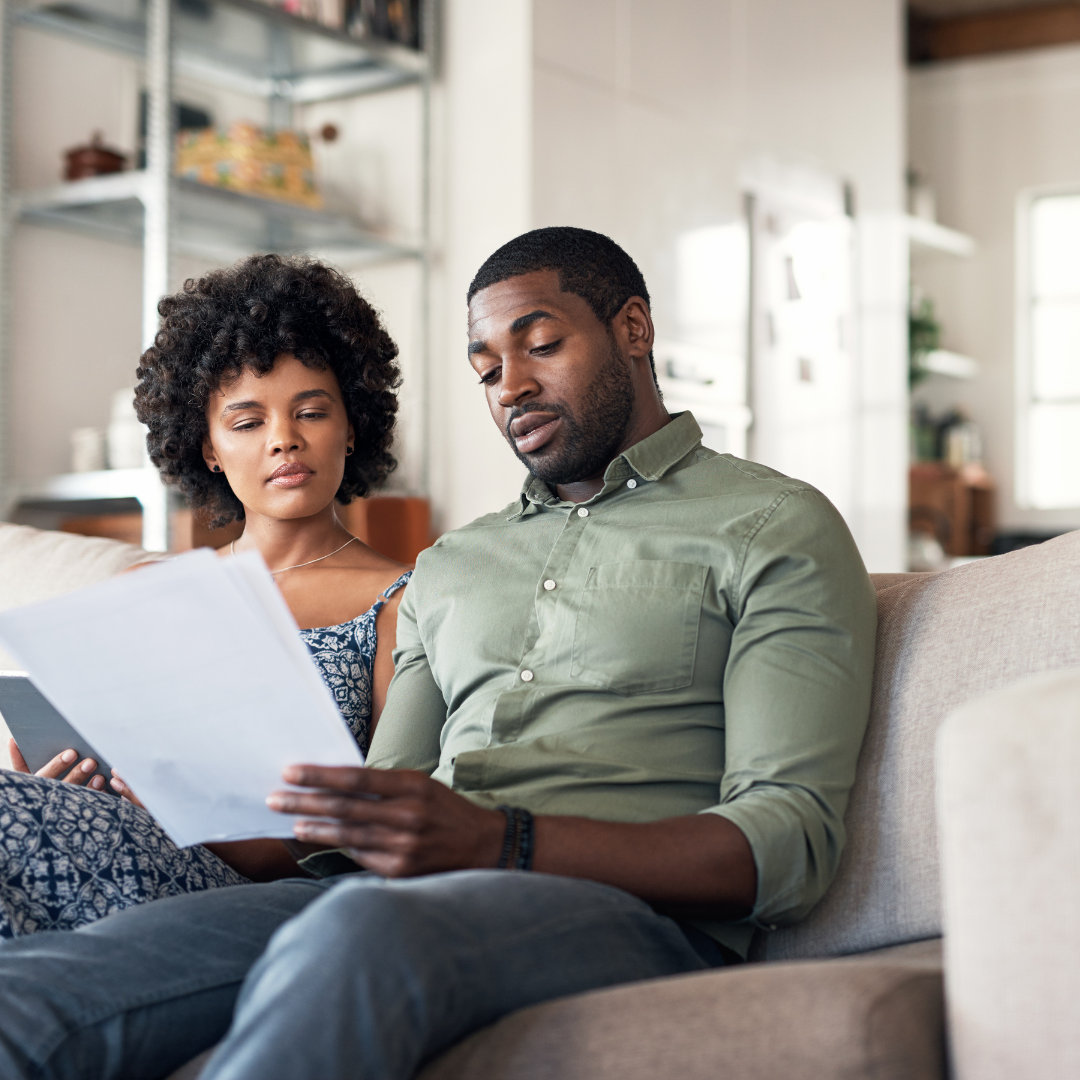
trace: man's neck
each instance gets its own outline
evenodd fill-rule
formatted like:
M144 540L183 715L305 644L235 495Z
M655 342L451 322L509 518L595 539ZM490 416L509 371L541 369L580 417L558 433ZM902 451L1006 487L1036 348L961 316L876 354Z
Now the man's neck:
M671 417L658 400L657 407L628 428L627 434L619 448L597 473L590 477L564 485L555 485L556 492L560 499L568 502L579 503L587 501L603 490L604 476L610 463L633 446L654 434L671 421Z

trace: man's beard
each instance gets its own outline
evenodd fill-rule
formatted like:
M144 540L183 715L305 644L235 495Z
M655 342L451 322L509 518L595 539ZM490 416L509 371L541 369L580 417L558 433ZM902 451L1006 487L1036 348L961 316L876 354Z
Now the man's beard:
M532 402L514 409L507 421L506 433L512 449L534 477L553 486L575 483L601 473L614 456L624 439L634 405L634 388L629 371L612 340L609 358L583 396L580 421L563 404ZM562 418L557 448L549 444L530 454L520 453L510 432L510 422L532 410L556 414Z

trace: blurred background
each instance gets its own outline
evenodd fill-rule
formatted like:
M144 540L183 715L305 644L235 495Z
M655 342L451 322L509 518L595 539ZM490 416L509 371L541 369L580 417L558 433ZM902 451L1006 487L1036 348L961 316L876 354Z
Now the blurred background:
M980 0L556 0L0 0L0 495L7 520L129 540L158 551L227 542L235 533L208 533L155 478L131 404L136 360L155 332L157 299L190 277L254 251L310 252L346 270L381 311L401 350L404 374L397 471L385 492L347 509L348 526L385 552L409 560L436 535L510 502L522 480L522 469L493 426L466 359L465 288L480 263L500 244L531 227L568 223L608 233L639 262L653 295L659 372L670 411L692 408L712 449L753 458L819 486L845 515L870 570L936 569L1038 541L1080 525L1080 4Z

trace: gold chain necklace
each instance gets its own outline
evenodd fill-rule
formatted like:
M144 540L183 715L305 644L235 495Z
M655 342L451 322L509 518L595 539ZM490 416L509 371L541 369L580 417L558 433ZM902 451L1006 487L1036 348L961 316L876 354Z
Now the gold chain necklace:
M324 560L341 551L358 538L350 535L350 539L337 549L321 557L299 564L275 570L270 571L272 575L280 574L290 570L304 567ZM235 556L235 540L230 543L230 554Z

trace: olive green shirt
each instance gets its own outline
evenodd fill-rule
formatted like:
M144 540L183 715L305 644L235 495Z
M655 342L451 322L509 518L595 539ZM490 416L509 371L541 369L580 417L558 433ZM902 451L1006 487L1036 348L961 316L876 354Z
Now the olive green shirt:
M515 804L535 812L633 823L704 812L727 817L748 837L756 863L759 889L752 917L739 923L698 923L718 940L744 954L754 927L797 921L811 909L833 877L845 839L843 816L868 715L876 620L874 592L850 533L835 508L816 489L764 467L705 449L694 416L685 412L609 464L601 492L581 505L563 501L544 483L530 477L517 503L450 533L421 555L399 610L394 676L368 759L372 767L421 769L480 805Z

